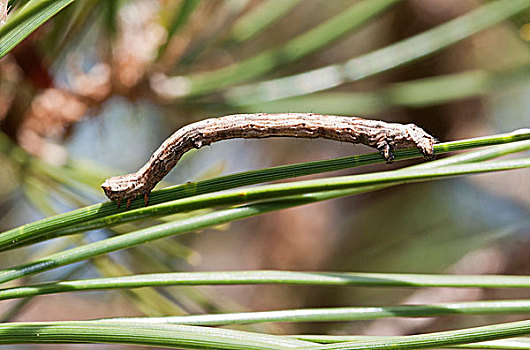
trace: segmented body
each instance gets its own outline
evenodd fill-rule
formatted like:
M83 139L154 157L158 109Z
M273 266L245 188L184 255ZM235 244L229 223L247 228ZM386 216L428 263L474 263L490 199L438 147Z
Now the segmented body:
M239 138L262 138L277 137L322 138L344 142L364 144L378 149L388 163L393 159L391 151L395 149L417 147L426 157L433 158L434 138L418 127L412 124L387 123L382 121L370 120L361 118L307 113L295 113L263 114L239 114L203 120L183 127L170 136L155 152L144 166L135 173L108 178L101 186L109 198L118 202L118 206L123 199L127 199L127 207L129 207L131 200L140 195L144 195L146 205L148 195L155 186L177 163L183 154L194 148L200 148L218 141Z

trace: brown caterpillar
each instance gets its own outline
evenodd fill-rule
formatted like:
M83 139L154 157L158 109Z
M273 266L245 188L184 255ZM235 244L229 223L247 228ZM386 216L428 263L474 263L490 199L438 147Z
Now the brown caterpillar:
M351 117L305 113L292 113L270 114L241 114L203 120L186 126L178 130L165 141L154 153L146 164L136 173L108 178L101 186L109 199L117 201L119 207L122 200L126 199L128 209L132 200L138 196L143 195L146 206L149 193L161 179L167 175L184 153L193 148L199 148L217 141L238 138L262 138L277 137L322 138L344 142L364 144L378 149L388 163L393 159L392 150L396 149L417 147L425 157L434 158L433 148L435 140L422 129L413 124L401 124Z

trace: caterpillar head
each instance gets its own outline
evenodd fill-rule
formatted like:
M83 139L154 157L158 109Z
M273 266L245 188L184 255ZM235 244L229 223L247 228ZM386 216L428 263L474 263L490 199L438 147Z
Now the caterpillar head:
M145 183L140 176L135 173L120 176L112 177L106 180L101 186L108 198L113 201L117 201L118 207L123 199L127 200L128 207L130 206L130 202L140 194L147 194Z

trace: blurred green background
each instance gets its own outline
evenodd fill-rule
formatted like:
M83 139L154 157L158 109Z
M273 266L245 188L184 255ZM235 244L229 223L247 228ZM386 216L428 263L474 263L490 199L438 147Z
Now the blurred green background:
M107 177L136 171L165 138L185 124L206 118L236 113L273 112L310 112L360 116L388 121L417 124L442 141L507 132L530 125L530 14L528 1L396 0L333 1L317 0L227 0L223 1L171 0L75 1L0 60L0 232L41 218L105 200L99 185ZM268 214L195 234L167 239L38 275L30 281L119 275L131 272L236 270L265 269L486 274L530 274L530 185L528 169L511 172L400 187ZM473 289L403 290L246 286L163 289L51 295L24 302L3 302L0 312L4 320L62 320L134 315L172 315L189 313L353 305L380 305L526 297L524 289L502 293ZM278 139L225 141L186 155L163 185L182 183L250 169L362 153L368 148L319 140ZM332 333L399 334L454 328L455 322L442 318L345 323L254 326L282 333L328 331ZM130 224L54 240L0 255L0 265L7 267L68 247L126 231L141 224ZM459 327L488 323L488 315L457 319ZM365 167L355 172L394 169L405 163ZM15 10L24 0L9 2Z

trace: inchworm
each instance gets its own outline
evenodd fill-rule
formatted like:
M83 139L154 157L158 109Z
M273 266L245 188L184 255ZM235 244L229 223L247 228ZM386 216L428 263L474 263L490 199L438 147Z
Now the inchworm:
M132 200L139 195L144 195L144 201L147 206L148 195L158 182L169 173L184 153L194 148L198 149L217 141L238 138L294 137L303 138L322 138L351 143L361 143L378 149L387 162L392 161L393 157L391 151L395 149L417 147L424 156L430 158L434 157L434 138L428 134L422 129L413 124L406 124L390 123L353 117L300 113L264 114L241 114L203 120L186 126L178 130L165 141L154 153L146 164L136 173L108 178L101 186L109 199L117 201L119 207L122 200L126 199L128 209Z

